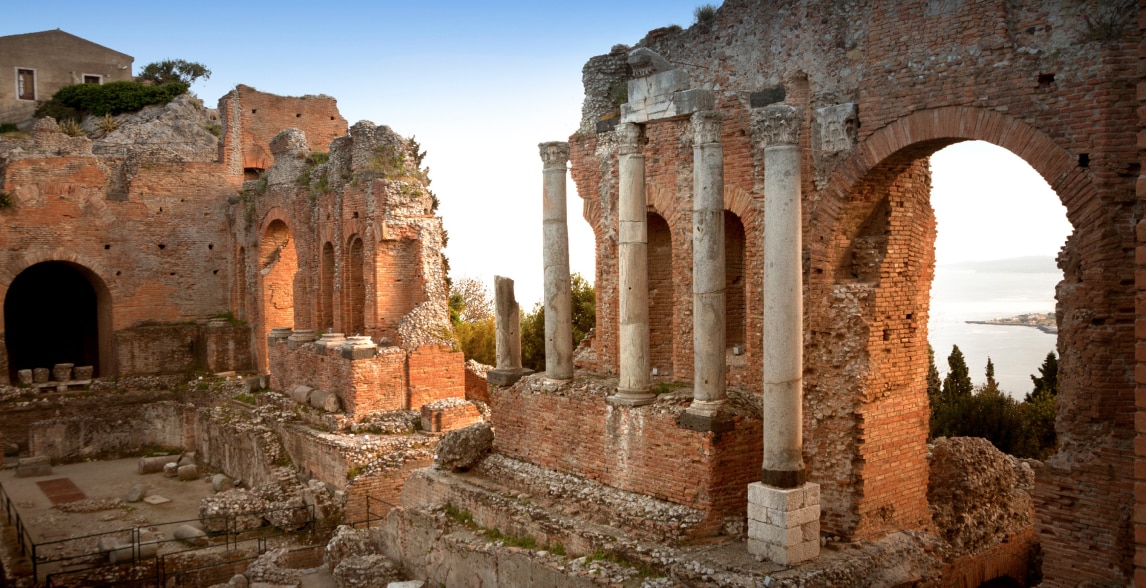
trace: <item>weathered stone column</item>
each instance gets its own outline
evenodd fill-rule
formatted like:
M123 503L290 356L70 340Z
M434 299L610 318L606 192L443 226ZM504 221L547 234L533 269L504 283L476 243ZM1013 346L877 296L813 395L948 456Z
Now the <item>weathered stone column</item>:
M513 280L502 276L495 276L495 315L497 368L487 372L486 378L489 383L499 386L509 386L516 382L524 375L532 373L532 370L522 368L520 341L520 307L515 298Z
M757 114L757 131L764 148L764 229L763 406L764 424L762 482L749 485L749 551L759 557L785 564L793 564L817 557L819 550L819 488L817 484L808 484L802 454L802 363L803 347L802 298L801 151L798 145L802 116L800 109L784 105L764 107Z
M620 328L619 332L620 366L617 394L608 398L613 403L635 406L652 403L656 398L650 391L647 228L645 181L645 161L640 149L641 129L636 123L622 123L617 126L619 182L619 276Z
M569 145L565 142L549 142L539 144L540 154L543 161L543 237L546 376L551 379L565 380L573 377L573 342L571 318L571 290L566 202L566 165L569 159Z
M725 428L730 423L718 417L721 408L726 404L725 349L726 329L723 172L723 150L720 142L721 116L714 110L694 113L691 118L694 129L693 262L694 400L681 417L680 424L686 428L710 431Z

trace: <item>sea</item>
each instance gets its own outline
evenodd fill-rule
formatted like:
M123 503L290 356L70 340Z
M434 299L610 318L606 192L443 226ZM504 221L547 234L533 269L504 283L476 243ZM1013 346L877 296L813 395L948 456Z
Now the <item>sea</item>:
M986 358L990 357L995 367L995 378L1002 390L1020 401L1033 387L1030 375L1037 373L1048 352L1056 351L1057 335L1045 333L1035 327L970 324L966 322L1008 317L1029 313L1053 312L1055 308L1055 287L1063 276L1051 257L1025 257L983 262L967 262L937 266L932 288L929 324L929 341L935 353L936 365L942 377L949 371L947 361L953 345L958 345L965 358L973 381L976 385L985 383Z

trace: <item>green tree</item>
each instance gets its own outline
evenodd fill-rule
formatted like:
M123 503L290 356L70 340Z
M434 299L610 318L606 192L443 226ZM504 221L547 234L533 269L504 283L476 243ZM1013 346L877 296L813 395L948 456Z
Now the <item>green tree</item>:
M938 398L941 392L942 381L935 363L935 357L933 348L929 344L928 349L929 367L927 377L927 389L929 401L934 405Z
M573 345L575 348L596 324L595 308L596 304L595 287L577 272L571 275L571 311L573 338ZM543 371L545 367L544 306L538 301L530 312L524 313L521 322L521 334L522 366L537 371Z
M1034 389L1025 396L1025 401L1030 402L1042 396L1048 396L1053 397L1057 396L1058 388L1057 380L1058 360L1054 352L1049 352L1038 370L1040 375L1031 375L1031 380L1034 385Z
M489 365L496 365L496 327L489 298L488 289L476 278L466 277L452 283L448 302L453 338L467 360L471 359Z
M969 375L969 370L963 354L957 345L953 345L952 351L948 358L949 372L943 381L942 390L942 395L950 399L970 397L974 387Z
M985 371L986 379L986 387L997 390L998 388L997 382L995 379L995 367L989 355L988 357Z
M160 85L172 82L180 82L189 86L200 78L209 79L212 72L202 64L179 59L166 59L161 61L149 63L135 77L136 81L149 81L156 85Z

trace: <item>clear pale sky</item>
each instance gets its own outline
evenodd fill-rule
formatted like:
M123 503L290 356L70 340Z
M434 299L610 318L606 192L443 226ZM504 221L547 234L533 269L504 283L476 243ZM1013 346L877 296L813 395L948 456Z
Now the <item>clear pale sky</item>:
M451 242L447 250L454 277L474 276L490 284L495 273L516 279L518 300L528 309L541 297L541 164L537 143L565 139L578 128L582 95L581 68L591 56L607 52L616 43L634 44L650 29L675 24L690 26L698 0L542 2L238 2L207 4L58 0L45 4L1 0L0 36L58 28L135 57L135 73L147 63L171 57L204 63L214 73L191 88L210 106L238 83L282 95L327 94L336 98L343 115L351 124L363 119L390 126L404 137L414 135L428 154L426 160ZM1009 184L1018 166L998 166L1006 158L983 152L982 144L964 144L934 158L934 202L940 225L937 254L940 262L1036 254L1055 255L1065 233L1055 227L1054 213L1066 223L1053 193L1040 199L1026 188ZM594 273L593 235L581 215L581 202L569 180L571 267L591 280ZM985 180L985 186L960 185L960 181ZM1053 210L1051 217L1033 216L1036 211ZM1042 203L1032 210L1023 197Z

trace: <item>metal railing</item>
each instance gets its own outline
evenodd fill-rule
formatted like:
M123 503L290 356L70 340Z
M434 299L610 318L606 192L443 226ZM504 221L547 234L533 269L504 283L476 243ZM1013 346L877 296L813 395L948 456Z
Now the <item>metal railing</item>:
M317 522L313 505L213 517L225 519L225 531L207 533L205 546L188 546L177 539L143 541L139 526L61 540L37 543L28 538L31 553L33 579L39 580L39 568L46 565L73 562L79 565L95 556L106 557L104 552L89 550L80 555L49 558L37 557L38 548L74 541L97 540L102 536L131 536L131 544L121 543L120 549L131 549L131 557L123 562L87 566L83 569L48 573L45 578L48 588L80 585L105 586L195 586L226 582L233 574L242 573L251 562L267 552L269 541L307 533L307 541L321 540L319 544L292 549L287 552L313 551L308 556L321 559L325 541L341 523L357 528L382 520L395 505L378 497L366 495L366 517L350 522L322 525ZM285 510L306 511L306 522L294 531L281 531L271 525L245 529L237 520L241 517L264 516L270 513ZM198 550L218 549L222 560L197 566L194 557ZM172 527L187 523L199 523L201 518L160 523L154 526ZM164 544L180 543L179 549L158 554ZM144 556L144 551L150 552L151 556ZM151 552L151 543L157 549Z

